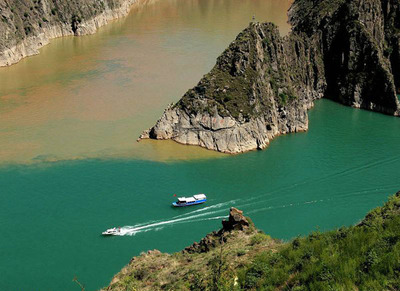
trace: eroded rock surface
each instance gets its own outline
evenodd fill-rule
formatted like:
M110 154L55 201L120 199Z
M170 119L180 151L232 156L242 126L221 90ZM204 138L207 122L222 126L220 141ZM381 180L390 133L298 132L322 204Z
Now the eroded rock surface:
M224 231L239 230L245 230L248 226L249 228L249 223L246 217L244 216L243 215L243 211L239 210L236 208L232 207L231 209L230 207L230 212L228 220L224 220L222 221L223 229Z
M307 110L311 108L316 99L326 97L346 105L380 112L396 116L400 115L400 104L396 94L400 93L400 6L397 0L321 0L317 1L305 0L296 0L289 12L289 18L293 28L291 33L284 37L280 36L277 27L270 23L251 23L230 45L217 60L215 67L192 89L187 92L178 103L169 106L155 125L140 136L139 140L144 138L161 139L171 139L183 144L197 145L213 150L233 154L266 147L273 138L281 134L308 130L308 121Z
M243 211L237 209L233 207L231 207L228 220L222 220L222 227L219 231L215 231L206 235L200 242L196 242L190 246L185 248L182 252L193 253L202 253L207 252L213 249L222 243L226 241L225 233L230 232L234 230L243 231L247 229L250 225L247 219L243 214Z
M58 1L42 0L33 1L23 0L0 0L0 66L7 66L16 63L23 58L27 56L34 55L39 53L38 49L49 43L50 39L70 35L80 35L93 34L100 27L112 20L127 15L131 7L138 0L86 0L68 1L62 0Z

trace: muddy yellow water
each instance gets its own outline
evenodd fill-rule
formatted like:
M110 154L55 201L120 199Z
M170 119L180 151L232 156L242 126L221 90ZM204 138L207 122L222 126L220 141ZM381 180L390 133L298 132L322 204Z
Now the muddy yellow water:
M91 158L126 157L160 160L213 157L222 155L196 147L184 146L171 142L146 141L137 144L136 140L142 130L152 126L168 103L175 102L205 74L213 67L216 58L241 30L246 27L254 15L258 21L271 21L280 26L282 33L289 32L286 13L290 5L290 0L159 0L143 2L133 8L129 16L114 22L102 28L94 35L79 37L69 37L52 40L50 44L40 50L40 55L27 58L15 65L7 68L0 68L0 162L31 162L39 160L55 160Z
M80 290L72 280L75 275L88 291L97 290L109 284L115 274L135 256L150 249L158 249L163 252L177 252L221 226L221 220L233 205L252 218L256 226L273 237L286 240L316 230L325 231L356 223L371 209L383 203L389 195L399 190L400 126L399 118L343 106L328 100L319 100L309 112L310 128L308 132L282 136L274 140L268 149L230 157L193 147L179 145L173 142L135 141L140 132L154 124L168 103L176 101L214 65L215 59L255 15L258 20L270 20L280 25L283 33L287 33L286 13L289 3L283 0L159 0L134 9L129 16L105 27L93 36L57 39L42 49L40 55L28 58L14 66L0 70L0 291L56 290L61 291ZM175 193L181 197L206 192L208 201L197 208L171 208ZM123 236L101 238L100 233L113 226L121 226Z

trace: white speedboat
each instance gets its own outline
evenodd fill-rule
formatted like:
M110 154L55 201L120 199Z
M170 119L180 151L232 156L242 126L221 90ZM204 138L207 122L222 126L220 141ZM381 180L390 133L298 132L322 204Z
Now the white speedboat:
M118 228L114 227L115 228L107 229L106 231L102 232L103 237L104 236L119 235L121 230L122 229Z

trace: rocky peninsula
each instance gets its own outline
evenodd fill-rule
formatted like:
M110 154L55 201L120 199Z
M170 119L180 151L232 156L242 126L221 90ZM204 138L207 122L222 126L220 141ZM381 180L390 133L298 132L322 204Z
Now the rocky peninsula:
M324 233L316 231L305 237L297 237L287 243L273 238L256 229L250 219L243 216L241 211L231 208L228 220L224 221L222 229L209 234L199 242L192 245L177 253L169 254L154 250L133 258L112 280L109 286L103 289L108 291L137 290L319 290L399 290L400 282L400 191L383 206L372 210L357 226L343 227Z
M0 0L0 66L8 66L18 62L25 57L38 54L41 47L49 43L50 39L64 36L73 35L77 36L95 33L98 28L106 24L111 20L125 16L129 13L131 6L139 0L79 0L75 1L29 0L20 1L18 0Z
M397 95L400 91L400 3L396 0L296 0L289 11L289 20L293 30L286 36L281 36L275 24L253 22L242 32L218 58L215 67L207 74L175 104L171 104L153 127L143 132L139 139L171 139L182 144L197 145L212 150L233 154L265 148L274 137L283 134L308 130L308 119L307 110L311 108L315 99L328 98L349 106L375 111L395 116L400 116L400 103Z

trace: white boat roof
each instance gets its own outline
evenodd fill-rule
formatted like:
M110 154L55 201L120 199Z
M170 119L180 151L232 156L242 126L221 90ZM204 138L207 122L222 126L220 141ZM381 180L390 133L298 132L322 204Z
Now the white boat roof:
M206 199L206 195L204 194L199 194L192 196L197 200L201 200Z
M195 202L197 200L201 200L206 199L206 195L204 194L198 194L191 197L182 197L178 198L178 201L181 202Z

